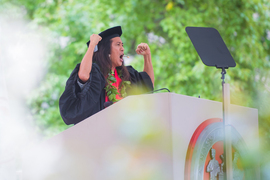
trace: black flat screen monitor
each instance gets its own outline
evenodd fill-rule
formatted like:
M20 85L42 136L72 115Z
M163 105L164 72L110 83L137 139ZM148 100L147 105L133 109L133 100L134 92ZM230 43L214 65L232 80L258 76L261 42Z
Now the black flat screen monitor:
M226 69L230 67L234 67L237 65L236 64L228 49L219 33L216 29L212 28L204 27L186 27L186 31L188 35L196 50L204 64L208 66L214 66L218 68L224 68Z

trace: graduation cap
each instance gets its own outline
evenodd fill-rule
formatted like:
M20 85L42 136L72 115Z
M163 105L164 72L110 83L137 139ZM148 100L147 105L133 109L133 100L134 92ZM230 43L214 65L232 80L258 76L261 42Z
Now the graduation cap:
M122 31L121 26L116 26L114 27L113 27L101 32L100 34L99 32L99 36L103 37L102 38L102 40L101 41L106 38L107 40L107 38L111 39L115 37L120 37L122 35ZM99 51L98 50L98 45L96 45L94 51L95 52ZM90 41L90 39L87 43L88 48L89 47Z

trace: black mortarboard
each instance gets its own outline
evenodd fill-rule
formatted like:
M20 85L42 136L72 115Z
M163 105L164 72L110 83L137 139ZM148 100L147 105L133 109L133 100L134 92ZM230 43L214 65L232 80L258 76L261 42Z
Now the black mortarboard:
M116 26L111 28L110 28L104 31L103 31L100 33L99 34L102 38L102 40L101 41L106 38L111 38L109 39L116 37L120 37L122 35L122 31L121 26ZM94 52L98 51L98 47L96 45ZM87 43L88 48L89 47L90 39Z

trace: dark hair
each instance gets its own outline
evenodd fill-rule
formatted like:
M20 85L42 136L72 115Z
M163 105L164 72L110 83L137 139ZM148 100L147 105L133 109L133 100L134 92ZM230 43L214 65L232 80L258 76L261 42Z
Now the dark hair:
M98 51L94 53L93 58L93 63L95 63L99 66L102 73L105 78L108 74L111 68L112 68L112 64L111 60L109 56L111 49L111 45L112 43L111 38L105 38L101 41L99 42L98 47ZM121 69L122 73L122 77L120 77L122 81L130 81L130 75L127 69L124 65L124 62L123 62L121 67L118 67Z

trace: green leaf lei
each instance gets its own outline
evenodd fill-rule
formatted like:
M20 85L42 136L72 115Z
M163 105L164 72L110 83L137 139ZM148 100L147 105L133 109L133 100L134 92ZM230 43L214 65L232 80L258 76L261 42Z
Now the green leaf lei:
M113 103L118 101L120 100L116 99L116 95L118 94L119 96L119 94L116 87L112 85L112 84L116 82L116 78L112 75L113 73L113 72L111 69L110 71L107 78L107 87L106 85L105 90L109 99L109 101L112 101ZM127 96L127 92L126 91L129 86L130 88L131 82L129 81L122 81L120 89L120 96L123 97L123 98ZM119 78L120 76L121 78L122 74L121 70L117 70Z

